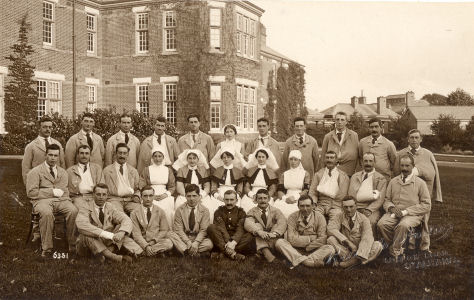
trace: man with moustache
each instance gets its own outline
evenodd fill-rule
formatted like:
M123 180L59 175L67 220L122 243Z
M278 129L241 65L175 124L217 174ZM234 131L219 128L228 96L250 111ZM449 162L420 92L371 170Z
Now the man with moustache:
M246 159L259 148L267 148L271 150L275 157L277 163L280 168L281 166L281 153L278 142L270 136L270 132L269 131L270 127L269 120L265 118L259 118L257 121L258 135L256 138L248 142L246 148Z
M137 168L137 162L139 153L140 143L139 139L130 132L132 125L132 119L130 115L125 113L120 116L120 131L109 138L106 145L104 166L107 166L113 163L115 159L114 155L116 146L119 143L125 143L130 149L128 158L126 162L135 168Z
M188 124L190 131L186 134L179 138L178 142L178 146L181 153L188 149L197 149L201 151L206 159L207 163L211 161L215 154L215 149L214 142L212 137L200 131L200 117L196 114L190 114L187 118Z

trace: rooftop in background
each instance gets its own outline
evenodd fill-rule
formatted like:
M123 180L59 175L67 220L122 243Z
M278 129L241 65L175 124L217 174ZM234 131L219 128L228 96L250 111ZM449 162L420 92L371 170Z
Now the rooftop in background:
M430 120L437 119L440 114L449 115L453 116L457 120L470 120L474 115L474 106L430 106L426 107L409 107L409 109L415 117L419 120Z
M303 66L303 65L292 59L291 59L275 50L265 45L261 45L261 54L264 55L269 56L269 57L278 61L284 60L283 61L284 63L288 63L292 62L300 65Z

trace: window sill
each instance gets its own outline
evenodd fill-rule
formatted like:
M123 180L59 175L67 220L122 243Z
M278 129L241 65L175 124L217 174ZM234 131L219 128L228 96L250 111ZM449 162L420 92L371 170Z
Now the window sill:
M149 57L150 55L150 53L149 52L146 52L142 53L136 53L131 56L133 57Z
M244 55L240 53L236 53L236 57L237 56L241 58L247 59L255 62L260 62L258 59L249 57L248 56L244 56Z
M88 52L86 54L87 57L98 58L99 58L97 54L96 53L92 53Z
M160 54L165 55L176 55L180 53L177 51L162 51L162 53Z
M52 45L47 44L43 44L42 47L44 49L48 50L59 51L59 49L58 49Z
M209 51L209 53L216 54L225 54L225 52L221 50L216 49L212 49L212 47Z

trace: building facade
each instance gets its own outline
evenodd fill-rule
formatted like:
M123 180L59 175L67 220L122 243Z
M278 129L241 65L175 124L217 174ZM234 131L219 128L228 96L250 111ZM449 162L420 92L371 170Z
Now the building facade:
M419 130L422 135L432 135L433 133L431 129L431 126L442 114L452 116L455 120L460 122L460 126L462 129L466 129L466 127L469 123L474 117L474 108L471 106L430 106L426 107L409 107L403 117L410 126L410 128L415 128Z

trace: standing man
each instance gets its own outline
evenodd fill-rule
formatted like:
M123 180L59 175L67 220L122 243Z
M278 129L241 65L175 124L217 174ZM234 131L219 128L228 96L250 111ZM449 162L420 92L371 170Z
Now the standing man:
M100 136L92 132L95 122L91 113L84 113L82 117L82 121L81 123L82 129L76 134L70 137L66 144L65 153L65 159L66 167L68 168L72 166L76 163L76 157L77 150L80 145L88 145L91 149L91 155L90 162L95 163L103 167L103 162L105 151L102 139Z
M396 158L396 149L393 143L385 137L381 135L382 131L382 123L380 119L376 118L369 119L369 126L371 135L361 139L359 145L359 158L362 165L363 158L363 154L369 152L374 153L375 157L375 170L383 175L389 181L392 175L392 171L394 167Z
M215 153L215 149L214 142L212 137L200 131L200 120L198 114L190 114L187 118L188 123L190 130L190 132L184 135L178 140L178 144L180 153L187 149L199 149L203 154L207 161L207 163L211 161Z
M165 134L166 124L166 119L161 116L157 118L154 127L154 133L143 141L140 146L140 152L139 156L137 169L140 175L145 168L151 164L152 150L157 148L158 146L162 146L164 152L164 164L167 166L171 166L176 160L180 152L178 145L175 138Z
M442 197L440 179L439 173L436 160L432 152L427 149L421 147L422 137L418 129L413 129L408 132L408 140L409 146L399 151L397 157L397 161L395 165L394 175L400 175L399 158L405 154L413 156L415 164L413 170L414 174L426 182L432 200L442 202Z
M39 227L41 239L42 257L47 257L51 255L53 245L54 214L60 214L65 215L66 221L66 233L70 252L75 250L75 222L78 211L69 198L68 186L68 176L66 171L57 165L59 160L60 152L60 146L56 144L50 144L46 150L46 158L45 162L35 167L27 174L26 187L27 197L31 199L34 211L40 215L39 223Z
M310 136L305 133L306 129L306 121L303 117L298 117L293 120L295 134L286 141L282 157L282 161L281 172L286 171L289 167L288 157L291 150L299 150L302 154L302 158L301 163L304 169L309 173L312 179L317 169L319 156L318 151L318 146L317 142L314 138Z
M358 164L358 149L359 141L357 133L347 128L347 122L348 122L346 113L342 112L337 112L334 120L336 129L326 134L323 140L321 154L321 158L324 158L327 151L334 151L337 155L339 164L338 168L346 173L350 178L354 173ZM323 162L321 162L321 166L324 166Z
M115 148L118 143L125 143L129 147L130 151L127 162L129 164L135 168L137 168L137 162L139 153L140 143L139 139L130 132L132 125L132 119L130 115L125 113L120 116L120 131L109 138L107 142L105 154L105 161L104 166L107 166L113 163L115 159Z
M53 126L53 121L49 116L45 116L38 122L39 126L39 133L38 137L27 145L25 149L24 154L22 161L22 174L23 182L26 186L26 178L29 171L33 168L39 165L45 161L46 157L46 151L47 147L51 144L56 144L60 147L60 151L58 163L59 167L65 168L64 156L64 152L62 147L60 143L56 140L51 137Z
M430 242L429 237L428 223L425 216L429 215L431 208L431 198L426 183L421 179L413 174L414 162L413 156L407 155L400 156L400 163L401 175L397 176L390 181L387 188L384 205L384 209L386 212L379 221L377 226L382 237L390 246L390 254L396 258L404 254L403 245L407 237L407 233L420 224L425 217L421 239L421 251L428 251Z
M127 163L127 161L129 150L128 146L124 143L119 143L116 147L116 160L113 164L106 167L103 171L104 180L108 188L110 197L109 200L119 211L124 211L128 214L140 206L139 176L137 170Z
M258 149L264 147L270 149L274 155L278 165L281 169L281 153L279 143L274 139L270 135L269 128L269 120L265 118L259 118L257 121L257 125L259 134L256 138L248 142L246 149L246 154L245 158L248 159L248 156L255 152Z
M79 209L84 206L93 199L92 195L93 187L99 183L103 183L102 168L98 165L90 162L90 149L88 145L80 145L77 151L77 155L78 163L75 165L67 169L68 177L68 188L70 196L75 206Z

